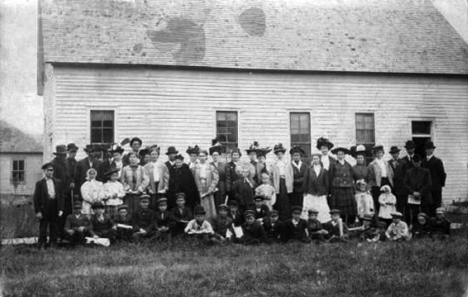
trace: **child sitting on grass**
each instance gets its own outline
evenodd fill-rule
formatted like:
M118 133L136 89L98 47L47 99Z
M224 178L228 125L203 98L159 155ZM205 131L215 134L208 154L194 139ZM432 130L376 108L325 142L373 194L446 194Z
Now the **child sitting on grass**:
M158 210L155 213L156 222L158 234L158 239L166 240L170 240L171 229L173 228L174 223L172 219L171 213L167 210L168 208L168 202L167 198L163 197L162 197L157 200L157 206Z
M143 240L149 240L153 238L157 233L157 227L155 215L153 211L149 208L149 204L150 196L145 194L139 198L139 209L132 214L132 224L134 228L133 241L137 243Z
M266 233L267 239L267 243L275 243L284 242L286 238L285 235L285 228L284 223L279 220L278 221L279 215L277 210L272 210L270 213L269 218L263 222L263 226Z
M261 223L269 217L269 213L270 211L268 207L264 204L264 197L262 196L255 196L254 199L255 206L253 210L255 211L255 219Z
M374 203L373 199L368 190L366 182L363 180L358 180L356 184L357 189L357 193L355 194L356 202L357 202L358 218L362 223L365 216L366 215L374 215Z
M175 224L172 230L172 236L178 236L184 234L184 230L187 225L189 221L193 219L192 213L189 208L185 206L186 202L186 197L185 193L177 193L176 196L176 207L172 208L171 212L171 216L174 223Z
M451 222L446 219L445 216L445 212L444 208L437 208L436 211L436 217L431 219L430 221L430 225L432 236L435 239L440 239L444 240L450 236L450 230Z
M228 202L229 208L229 216L232 220L233 221L233 225L237 227L242 225L244 221L242 216L239 210L238 206L238 202L235 200L231 200Z
M191 220L187 225L184 231L189 237L194 238L201 241L206 244L212 244L218 242L214 237L214 231L211 225L205 218L205 213L206 215L205 209L201 206L196 206L194 211L195 219Z
M427 238L431 237L431 228L428 216L424 213L419 213L417 217L417 221L413 224L411 230L412 238L415 239Z
M95 214L92 216L91 221L90 231L91 235L95 238L108 238L111 243L115 242L115 235L117 227L113 220L105 213L105 205L101 202L97 202L93 204L92 208Z
M302 207L295 205L291 209L292 218L288 219L285 223L285 227L286 241L297 241L305 243L310 243L310 240L307 235L307 222L301 218L302 211Z
M331 218L331 220L323 225L324 229L328 231L329 235L329 242L346 242L348 239L349 234L347 225L343 222L340 216L340 210L336 209L332 209L330 212Z
M124 204L119 206L118 205L117 212L118 212L116 216L115 215L113 219L116 224L117 224L116 239L118 241L126 241L130 242L132 239L133 230L132 223L132 218L130 214L128 214L128 206Z
M85 237L89 235L89 230L91 223L88 216L81 213L82 209L82 202L76 201L73 205L73 213L67 216L64 229L65 229L66 238L70 243L72 247L76 245L83 244L86 242Z
M380 228L377 226L373 226L374 220L374 216L370 214L366 214L362 219L362 224L358 230L357 228L357 235L358 233L359 240L363 241L372 242L376 242L380 240L385 232L385 229Z
M273 211L273 205L275 204L276 200L276 193L275 189L270 183L270 176L268 172L264 172L261 174L261 178L262 184L258 186L255 190L255 195L264 197L265 204L271 212L272 209Z
M403 215L399 212L394 212L396 213L392 213L393 221L393 222L388 228L385 234L388 239L392 241L405 241L410 239L410 236L406 222L402 221L402 219Z
M240 243L247 245L253 245L267 242L266 234L264 229L260 222L255 220L255 212L252 210L247 210L244 214L245 222L242 227L243 235L240 240Z
M224 241L227 237L227 231L230 230L232 234L231 227L232 229L232 220L228 215L229 208L226 204L222 204L218 206L218 213L213 222L213 225L214 231L217 237L222 241Z
M391 189L390 186L386 185L381 188L381 192L383 192L379 197L380 210L379 211L379 220L384 222L388 225L387 226L391 224L392 222L392 213L396 212L396 197L391 193Z
M324 229L323 228L321 223L318 219L319 210L318 212L318 210L314 208L309 208L308 212L307 231L308 231L309 237L310 240L318 242L326 242L327 240L328 235L328 231Z

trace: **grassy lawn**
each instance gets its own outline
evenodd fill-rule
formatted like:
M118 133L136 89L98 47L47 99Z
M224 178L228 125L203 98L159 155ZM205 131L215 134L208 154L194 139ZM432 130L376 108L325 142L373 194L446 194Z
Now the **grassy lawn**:
M163 243L152 245L124 245L107 248L84 247L73 250L56 250L39 251L31 247L5 247L0 251L1 287L0 296L46 296L267 296L467 296L468 282L468 240L464 234L444 242L427 240L401 243L381 243L373 244L347 243L320 245L289 244L281 245L244 246L236 245L208 247L183 243Z

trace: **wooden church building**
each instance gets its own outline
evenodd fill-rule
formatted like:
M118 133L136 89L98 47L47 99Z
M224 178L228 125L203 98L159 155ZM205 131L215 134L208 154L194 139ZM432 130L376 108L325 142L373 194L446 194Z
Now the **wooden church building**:
M388 152L391 145L402 147L407 140L413 139L420 144L431 138L437 146L435 153L443 159L448 175L444 196L445 203L468 196L468 46L429 0L307 0L288 1L266 0L224 0L218 1L196 0L43 0L40 7L39 30L39 66L43 75L38 91L44 94L45 109L44 157L49 160L56 144L74 142L81 148L90 143L114 143L126 137L140 136L147 145L158 143L162 148L162 157L168 146L173 145L183 152L190 145L197 144L207 149L216 135L226 146L246 149L255 139L264 147L280 142L286 146L301 145L309 152L315 151L315 140L323 135L339 146L383 144ZM78 158L85 155L81 149Z

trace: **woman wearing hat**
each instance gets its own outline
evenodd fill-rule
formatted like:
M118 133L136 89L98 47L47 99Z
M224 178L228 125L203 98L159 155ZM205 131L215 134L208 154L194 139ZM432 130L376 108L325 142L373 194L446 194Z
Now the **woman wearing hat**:
M176 199L178 193L184 193L186 198L186 204L189 209L193 210L195 206L200 204L200 198L196 183L193 175L187 164L184 163L184 157L179 154L175 156L173 173L170 173L169 186L169 207L172 208L176 206Z
M330 209L327 201L327 197L329 188L329 180L328 171L323 168L320 161L321 154L317 153L312 155L312 165L306 170L303 185L303 190L304 196L302 216L303 219L308 219L308 212L310 209L314 209L318 210L318 215L317 219L322 223L329 221L330 217L329 213Z
M307 169L307 165L302 162L302 157L306 155L305 151L299 146L295 146L290 149L290 153L292 158L291 165L293 172L293 191L290 195L290 200L291 206L298 206L303 207L304 195L303 189L304 177Z
M327 138L322 137L318 139L317 140L316 148L321 151L322 155L321 156L321 160L323 168L329 171L330 164L334 163L337 160L331 156L329 152L334 146L334 144L330 142Z
M128 155L130 164L124 167L122 172L121 181L124 186L126 193L125 202L128 206L130 213L133 213L138 207L139 199L140 195L144 192L143 181L144 174L143 167L139 164L138 153L131 151Z
M257 155L256 174L256 179L259 185L262 181L262 174L265 173L269 174L269 168L267 168L266 157L267 154L272 151L269 147L264 147L266 148L259 148L257 151Z
M122 158L124 150L120 145L116 144L114 144L109 151L112 157L112 161L111 161L109 169L114 168L119 169L118 174L118 178L120 181L121 177L123 168L123 163Z
M198 163L194 165L194 167L192 170L194 177L199 193L201 202L200 204L203 206L207 213L207 218L210 222L215 218L216 214L216 207L214 199L214 194L217 190L219 175L217 169L212 165L207 162L208 152L205 150L200 150L198 157Z
M240 150L237 148L232 148L230 152L231 157L231 161L227 163L225 167L226 177L226 192L228 196L229 200L235 200L234 185L236 182L240 177L238 173L240 170L240 168L236 168L241 165L239 160L242 155Z
M276 191L276 202L274 207L279 213L280 220L284 221L290 217L290 204L289 199L287 195L293 192L293 180L294 182L293 170L291 164L284 159L284 154L286 150L281 143L274 146L274 152L278 160L272 165L271 170L272 177L273 181L273 185Z
M189 146L186 151L186 152L189 156L189 161L188 165L191 170L199 163L198 156L199 158L200 149L198 145L196 145L193 147Z
M345 156L351 152L346 148L339 147L332 150L332 153L336 154L338 160L332 163L330 166L329 174L331 190L331 194L330 207L334 209L338 209L345 218L345 222L349 225L355 223L357 212L357 204L354 195L354 185L352 167L345 159Z
M384 153L384 148L380 145L372 147L372 151L375 157L375 159L369 164L368 169L367 180L368 178L368 184L371 188L371 193L373 197L376 212L378 215L380 208L379 199L381 187L388 185L393 189L393 169L387 161L383 159Z
M366 157L368 156L368 152L364 145L357 145L355 148L354 145L351 149L352 156L356 159L356 165L354 165L352 169L353 171L353 178L356 183L359 180L364 180L367 184L367 170Z
M215 206L226 203L226 179L225 164L220 161L220 157L223 151L223 147L217 139L212 139L212 147L208 150L213 160L210 164L215 167L218 172L219 178L217 187L218 191L214 194Z

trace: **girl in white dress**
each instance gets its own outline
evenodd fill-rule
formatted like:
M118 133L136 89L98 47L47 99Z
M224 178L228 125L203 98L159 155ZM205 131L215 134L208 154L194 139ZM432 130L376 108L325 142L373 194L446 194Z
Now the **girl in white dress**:
M97 172L93 167L87 171L86 176L87 181L81 186L81 193L83 200L82 214L90 215L94 213L91 208L92 204L98 202L102 202L105 196L104 191L103 183L96 180Z

